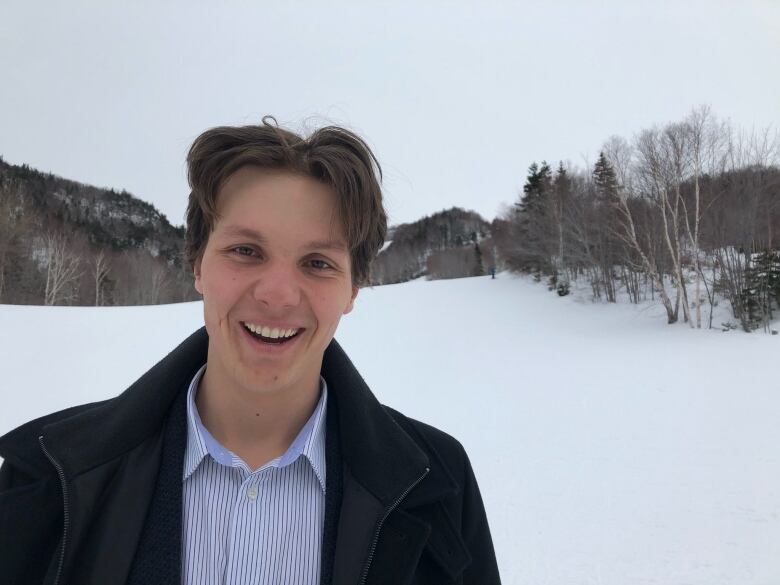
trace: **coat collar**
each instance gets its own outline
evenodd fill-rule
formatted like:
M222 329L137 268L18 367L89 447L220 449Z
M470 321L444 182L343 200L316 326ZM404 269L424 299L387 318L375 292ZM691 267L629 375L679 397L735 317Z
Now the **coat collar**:
M81 409L75 409L71 417L46 417L23 426L0 439L0 451L16 464L22 464L29 470L50 470L50 465L40 453L36 437L42 434L48 449L61 464L69 477L73 477L121 456L159 432L167 414L179 392L188 385L198 368L207 361L208 339L207 330L203 327L185 340L119 396ZM338 343L333 339L324 354L322 371L338 409L342 457L355 479L386 508L428 468L432 470L414 491L415 505L436 499L457 489L455 482L433 451L430 457L377 400ZM15 451L14 447L26 443L26 450Z

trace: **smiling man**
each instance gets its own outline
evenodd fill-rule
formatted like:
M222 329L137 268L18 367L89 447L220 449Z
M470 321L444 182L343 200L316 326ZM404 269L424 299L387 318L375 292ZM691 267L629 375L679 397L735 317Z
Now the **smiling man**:
M340 318L351 311L360 287L368 282L370 264L384 241L386 225L376 159L362 139L339 127L325 127L305 138L278 127L272 118L257 126L215 128L199 136L187 156L191 191L187 215L187 254L203 304L205 324L117 398L60 412L31 422L0 439L0 572L3 582L88 585L126 583L353 585L390 584L500 583L492 543L479 490L466 454L454 438L379 404L334 338Z

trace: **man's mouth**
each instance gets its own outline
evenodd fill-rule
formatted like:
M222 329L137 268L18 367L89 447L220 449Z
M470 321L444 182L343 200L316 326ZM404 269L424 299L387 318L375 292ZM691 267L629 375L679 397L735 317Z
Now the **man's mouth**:
M305 329L301 328L272 328L261 324L257 324L242 322L242 326L255 338L266 343L279 345L288 342L293 339Z

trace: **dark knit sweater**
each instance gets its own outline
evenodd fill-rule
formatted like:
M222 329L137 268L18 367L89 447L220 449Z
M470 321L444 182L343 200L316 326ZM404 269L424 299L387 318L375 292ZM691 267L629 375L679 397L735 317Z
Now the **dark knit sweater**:
M186 389L177 396L166 421L161 462L153 497L148 510L141 538L137 548L127 585L167 585L181 583L182 556L182 478L187 436L186 407ZM342 495L342 465L340 451L337 406L333 393L328 396L326 419L326 487L325 508L321 557L321 585L331 585L336 534Z

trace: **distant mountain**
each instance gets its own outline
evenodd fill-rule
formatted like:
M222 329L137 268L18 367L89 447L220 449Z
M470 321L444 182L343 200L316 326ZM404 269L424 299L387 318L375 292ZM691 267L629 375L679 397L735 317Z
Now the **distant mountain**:
M174 226L152 205L126 192L99 188L38 171L26 165L12 165L0 159L0 294L0 302L30 304L152 304L196 298L183 257L185 228ZM55 291L52 281L67 266L73 269L64 275L68 282ZM111 266L101 282L97 257L102 252L103 266Z
M126 192L99 188L38 171L26 165L11 165L0 159L0 184L15 191L16 198L23 198L32 212L44 219L50 219L61 222L66 227L86 234L91 244L110 247L115 250L136 249L146 249L154 257L160 256L175 263L180 262L180 255L183 248L184 228L171 225L167 218L152 205Z
M372 268L372 284L378 285L402 282L423 276L431 278L448 278L470 276L483 273L492 261L483 257L484 252L480 247L485 239L490 237L490 224L476 212L454 207L410 223L400 224L389 229L388 243L380 253Z

